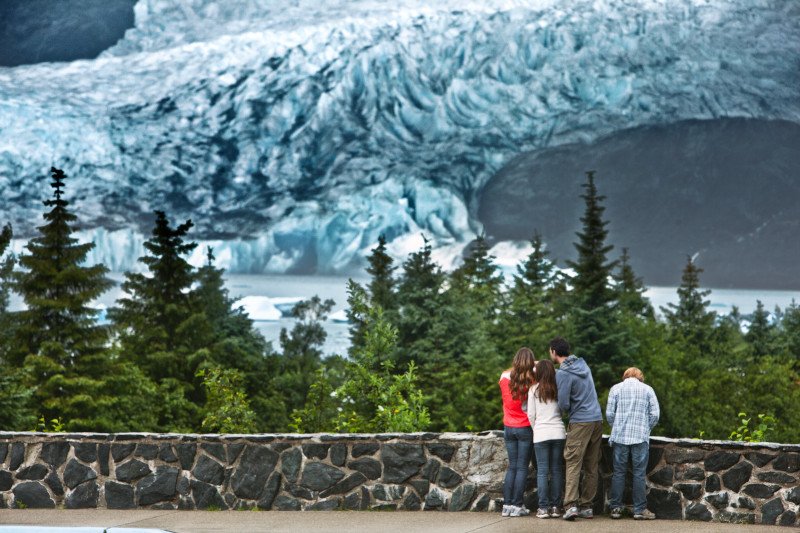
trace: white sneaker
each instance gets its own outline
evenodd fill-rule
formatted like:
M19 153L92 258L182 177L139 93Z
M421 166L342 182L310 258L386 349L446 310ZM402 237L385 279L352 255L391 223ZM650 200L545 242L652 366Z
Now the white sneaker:
M542 519L549 519L550 515L548 509L544 508L539 508L537 511L536 517Z
M514 506L507 505L503 505L503 506L501 514L502 517L508 517L510 516L511 508Z
M510 517L517 517L528 516L526 515L530 513L523 507L515 506L511 506Z

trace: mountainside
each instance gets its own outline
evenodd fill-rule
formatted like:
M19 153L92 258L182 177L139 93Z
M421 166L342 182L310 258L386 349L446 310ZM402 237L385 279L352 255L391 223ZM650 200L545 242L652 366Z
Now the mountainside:
M630 249L632 267L651 285L678 286L687 256L697 256L697 263L706 270L701 277L704 286L751 288L797 289L800 252L800 125L792 122L737 119L718 119L642 127L618 132L589 144L572 144L520 155L491 179L481 197L479 216L490 239L515 240L530 238L535 228L540 231L553 257L561 261L577 257L573 244L585 206L580 198L586 170L595 169L599 192L607 197L605 217L609 222L609 242L618 247L612 256L616 257L624 246Z
M768 0L716 0L426 1L234 1L230 2L141 0L134 6L135 24L117 44L93 60L0 68L0 206L20 238L31 235L41 216L41 201L49 192L43 180L49 165L62 166L71 177L66 187L88 236L99 244L94 258L120 269L131 268L152 225L152 209L165 209L173 219L193 218L197 237L214 245L223 266L237 272L347 272L385 232L392 252L401 255L421 244L421 231L438 247L441 259L454 258L481 228L477 215L481 192L492 177L518 154L576 143L589 143L618 131L685 120L736 117L800 123L800 3Z

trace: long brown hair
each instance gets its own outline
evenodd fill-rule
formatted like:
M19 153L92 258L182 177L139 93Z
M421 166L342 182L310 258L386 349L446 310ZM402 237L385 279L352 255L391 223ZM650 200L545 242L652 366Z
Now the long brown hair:
M553 362L549 359L542 359L536 363L536 376L538 387L535 393L539 400L545 403L557 400L557 387L555 378L556 374Z
M510 389L513 400L522 400L527 394L529 389L535 381L534 368L536 361L532 350L526 347L521 347L514 357L510 374Z

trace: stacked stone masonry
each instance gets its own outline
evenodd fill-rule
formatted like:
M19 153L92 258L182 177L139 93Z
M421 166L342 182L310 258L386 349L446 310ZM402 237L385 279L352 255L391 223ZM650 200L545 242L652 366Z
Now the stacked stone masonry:
M191 509L496 511L502 506L502 483L506 467L506 454L501 431L474 434L444 433L353 435L293 435L63 434L0 432L0 507L24 508ZM800 526L800 445L761 444L652 438L648 472L648 506L659 518L770 524ZM611 450L604 441L600 486L594 512L606 513L611 471ZM528 507L536 508L536 474L533 461L526 495Z

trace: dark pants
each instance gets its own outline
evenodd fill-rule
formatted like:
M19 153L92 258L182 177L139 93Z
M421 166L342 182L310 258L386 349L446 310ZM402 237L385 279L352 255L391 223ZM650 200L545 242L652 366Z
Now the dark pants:
M601 451L602 423L598 422L572 423L568 424L564 456L566 464L565 489L565 508L576 506L583 508L591 508L597 490L598 478L598 469ZM580 476L582 468L584 473L583 487L579 487Z
M539 509L545 509L562 506L563 475L562 462L565 439L555 439L534 443L537 466L538 504Z
M526 487L528 471L531 456L533 433L531 427L506 427L504 431L504 437L509 460L508 469L505 476L503 488L504 505L522 506L524 493Z
M645 475L649 457L649 442L627 445L614 443L612 447L613 453L613 473L609 506L613 509L621 506L629 460L632 462L632 494L634 509L634 513L641 513L647 509Z

